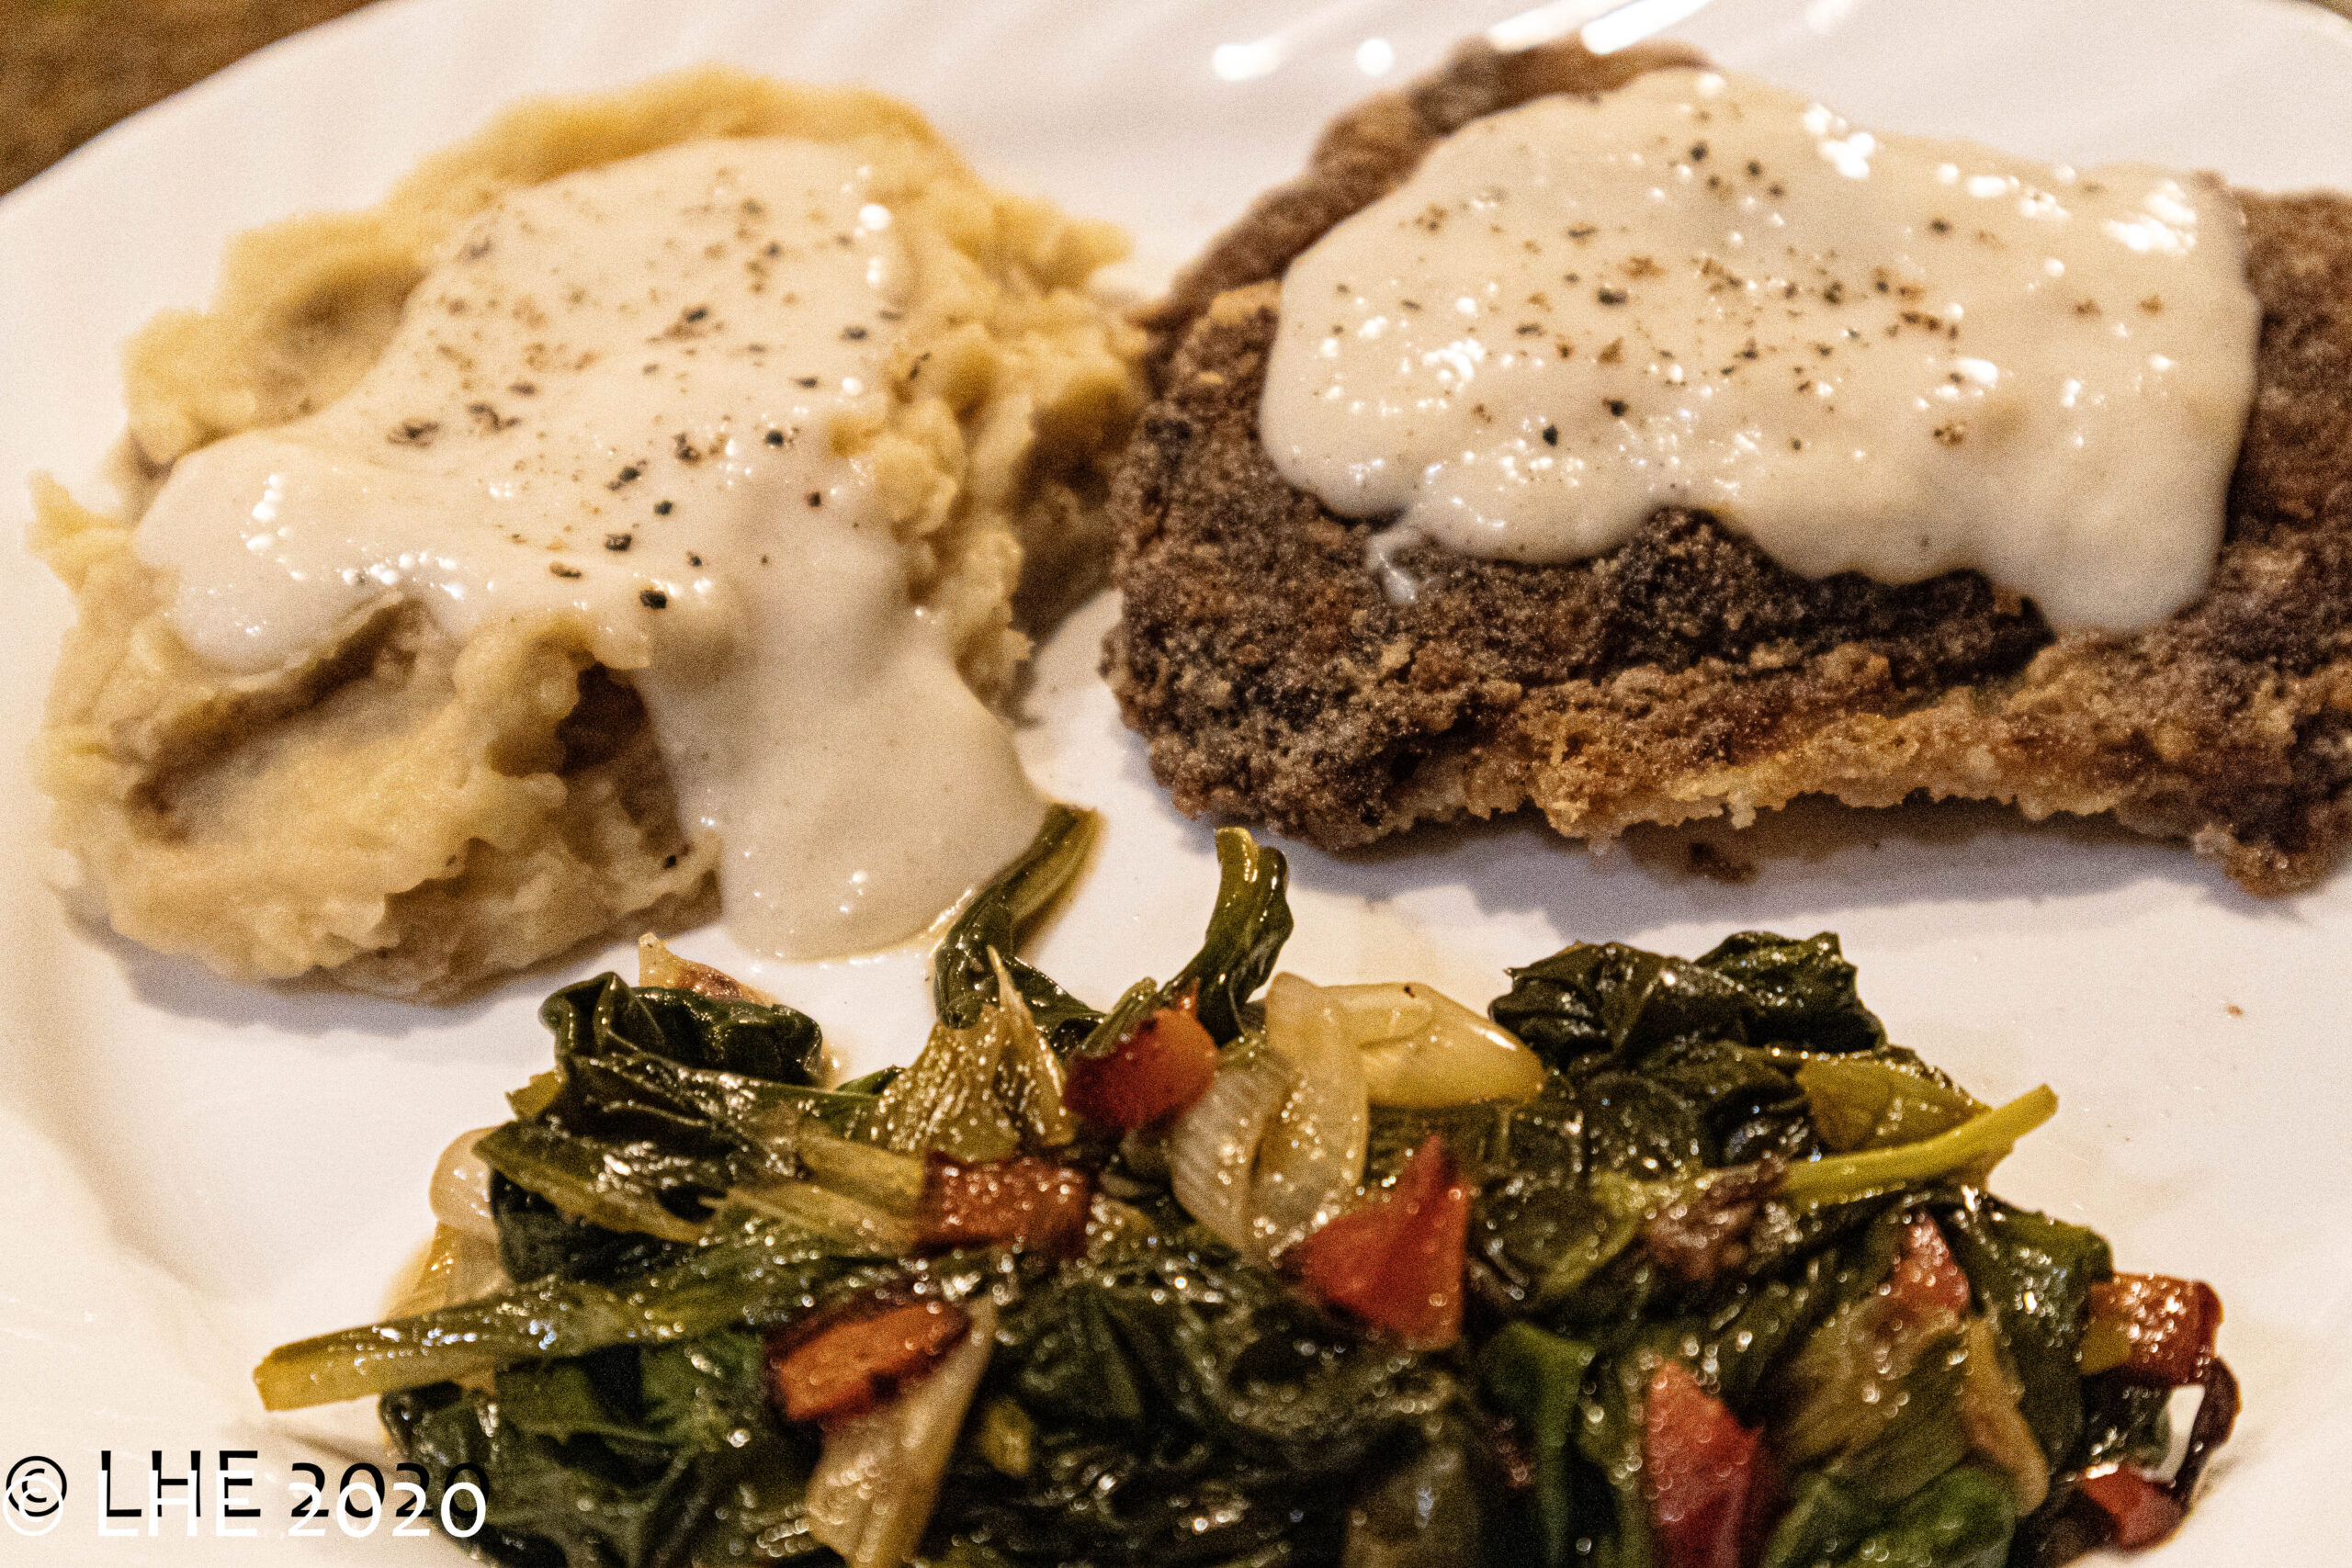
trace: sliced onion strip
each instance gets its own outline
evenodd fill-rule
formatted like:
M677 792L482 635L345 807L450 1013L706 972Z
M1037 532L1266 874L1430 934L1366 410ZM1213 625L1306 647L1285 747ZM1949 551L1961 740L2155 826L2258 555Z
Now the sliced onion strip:
M1425 983L1411 982L1397 985L1331 987L1336 992L1399 992L1403 1000L1418 1004L1419 1021L1414 1027L1378 1036L1356 1032L1372 1103L1405 1109L1439 1109L1486 1100L1524 1100L1541 1092L1546 1075L1542 1061L1512 1034ZM1343 996L1338 1003L1350 1019L1362 1016L1387 1030L1408 1016L1406 1008L1381 998L1371 1007Z
M1288 1059L1271 1048L1264 1048L1219 1068L1206 1092L1173 1123L1167 1145L1171 1189L1178 1201L1195 1221L1224 1241L1248 1253L1259 1246L1252 1225L1252 1178L1261 1147L1272 1122L1296 1082L1296 1069Z
M1343 1014L1315 985L1291 975L1276 975L1265 996L1268 1044L1295 1063L1299 1076L1260 1150L1253 1185L1253 1234L1265 1254L1278 1253L1340 1213L1353 1198L1363 1174L1369 1139L1369 1100L1361 1052L1343 1028Z
M833 1424L825 1433L820 1457L808 1485L806 1502L810 1535L845 1558L850 1568L901 1568L916 1548L931 1516L942 1477L993 1348L997 1312L984 1295L965 1303L972 1323L968 1334L930 1373L908 1386L887 1406Z
M437 1164L430 1183L430 1205L439 1224L495 1247L499 1235L490 1201L490 1167L475 1151L475 1142L495 1128L481 1127L463 1133L446 1148Z

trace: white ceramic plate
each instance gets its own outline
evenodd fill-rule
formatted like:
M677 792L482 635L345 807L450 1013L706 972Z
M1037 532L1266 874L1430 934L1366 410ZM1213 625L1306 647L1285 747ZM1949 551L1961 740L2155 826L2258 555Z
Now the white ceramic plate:
M2052 1082L2065 1109L2003 1172L2008 1194L2105 1229L2124 1265L2210 1278L2230 1303L2223 1346L2245 1382L2241 1432L2165 1563L2318 1562L2340 1552L2352 1419L2352 1211L2339 1192L2352 1158L2342 983L2352 951L2352 879L2293 900L2250 901L2184 852L2084 825L2030 828L1989 808L1791 812L1742 844L1761 873L1740 887L1689 876L1676 836L1643 835L1602 861L1516 823L1442 834L1347 861L1294 850L1299 926L1287 963L1318 980L1419 976L1476 1004L1501 989L1500 969L1586 937L1696 953L1731 929L1838 930L1890 1027L1990 1099ZM18 597L0 636L18 674L0 688L0 816L25 851L0 869L0 948L13 958L0 1028L0 1468L45 1455L71 1483L53 1533L35 1541L0 1529L0 1560L43 1563L454 1559L446 1544L288 1536L291 1466L379 1455L364 1407L266 1418L246 1372L272 1343L375 1316L390 1278L428 1232L424 1179L450 1135L503 1116L499 1095L547 1061L533 1008L553 984L628 960L620 948L448 1011L227 984L69 919L45 885L40 807L21 766L68 604L10 527L5 547ZM1264 186L1293 172L1327 116L1507 11L1351 0L1306 8L1223 4L631 4L627 0L399 0L274 48L112 132L0 204L0 485L43 468L88 491L121 422L114 346L155 310L202 302L229 235L291 211L366 204L415 161L524 93L603 87L708 58L800 78L865 80L926 108L989 174L1130 226L1147 289ZM1815 91L1863 123L1962 135L2075 163L2124 155L2215 167L2255 186L2352 186L2352 27L2290 0L1983 0L1970 6L1838 0L1645 0L1724 61ZM1023 745L1050 789L1108 813L1105 851L1038 956L1080 993L1101 999L1188 953L1215 882L1207 832L1165 806L1092 671L1110 605L1098 602L1045 649ZM713 930L679 945L752 976L820 1018L849 1071L908 1055L926 1022L920 953L820 967L746 962ZM102 1509L143 1505L151 1450L178 1476L201 1454L203 1519L107 1519ZM257 1524L221 1520L210 1490L219 1450L253 1450ZM1566 0L1538 18L1563 31L1605 6Z

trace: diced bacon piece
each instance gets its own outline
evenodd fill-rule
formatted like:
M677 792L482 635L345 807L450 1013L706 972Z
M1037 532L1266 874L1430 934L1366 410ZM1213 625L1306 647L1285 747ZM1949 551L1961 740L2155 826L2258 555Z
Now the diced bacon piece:
M2115 1368L2129 1382L2162 1387L2183 1387L2200 1382L2211 1360L2223 1310L2217 1293L2204 1282L2163 1276L2120 1274L2090 1289L2090 1318L2083 1352L2086 1368Z
M1337 1217L1291 1248L1284 1259L1309 1293L1416 1348L1438 1348L1460 1337L1470 1192L1439 1135L1433 1134L1409 1157L1386 1197Z
M1124 1131L1134 1131L1187 1109L1205 1092L1217 1067L1216 1042L1196 1019L1187 998L1183 1005L1159 1008L1101 1055L1076 1057L1069 1062L1064 1093L1064 1103L1079 1116L1096 1124Z
M1662 1568L1739 1568L1753 1558L1769 1525L1774 1488L1760 1433L1741 1427L1724 1404L1707 1392L1681 1361L1663 1361L1650 1378L1644 1416L1645 1489L1652 1505L1652 1520Z
M1908 1221L1887 1290L1894 1306L1905 1315L1917 1320L1941 1311L1963 1317L1971 1306L1971 1286L1933 1218L1921 1213Z
M934 1300L896 1306L874 1315L835 1324L787 1348L772 1340L769 1348L774 1392L789 1420L825 1421L858 1415L872 1408L899 1384L928 1371L967 1333L970 1319L961 1307Z
M1009 1245L1053 1258L1067 1258L1082 1255L1093 1186L1088 1172L1034 1156L965 1165L933 1152L927 1159L920 1244L928 1251L974 1245Z
M2111 1531L2109 1544L2123 1550L2135 1550L2157 1543L2171 1534L2184 1516L2184 1508L2168 1489L2130 1467L2084 1476L2078 1483L2080 1491L2108 1519Z

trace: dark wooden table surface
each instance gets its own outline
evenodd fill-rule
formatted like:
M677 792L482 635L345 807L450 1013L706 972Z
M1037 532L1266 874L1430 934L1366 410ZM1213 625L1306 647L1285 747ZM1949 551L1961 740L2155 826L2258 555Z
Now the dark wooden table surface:
M0 0L0 194L20 184L115 121L164 98L268 42L358 8L369 0ZM2318 0L2320 4L2352 16L2352 0Z
M107 127L280 38L357 8L368 0L0 0L0 194L15 187Z

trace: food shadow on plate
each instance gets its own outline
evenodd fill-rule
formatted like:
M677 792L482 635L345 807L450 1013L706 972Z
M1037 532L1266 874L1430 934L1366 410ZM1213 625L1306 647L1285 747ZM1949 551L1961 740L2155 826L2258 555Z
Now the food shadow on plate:
M2106 818L2055 817L2035 823L1994 802L1915 799L1890 808L1857 808L1811 795L1759 816L1743 830L1718 818L1673 827L1639 826L1600 851L1556 835L1532 811L1420 829L1364 850L1325 855L1285 843L1294 859L1309 858L1316 886L1386 900L1425 886L1458 884L1469 889L1482 915L1541 914L1559 931L1601 936L1689 920L1751 928L1818 919L1825 908L1882 910L1947 901L2005 902L2097 898L2152 882L2236 913L2270 919L2300 919L2297 898L2256 898L2183 846L2138 836Z
M582 974L621 938L600 935L561 954L503 976L496 985L447 1001L401 999L356 991L316 973L284 981L241 981L223 976L196 959L158 953L118 933L102 919L74 913L67 918L68 930L115 963L134 1002L157 1014L233 1029L263 1028L332 1047L337 1037L349 1038L355 1047L374 1050L413 1043L419 1055L442 1055L441 1036L478 1021L517 995L536 1001ZM660 922L656 933L669 937L701 921L680 927Z
M1555 833L1533 809L1421 827L1355 851L1322 852L1255 823L1240 824L1285 851L1300 885L1379 903L1444 886L1465 887L1483 918L1537 914L1559 931L1601 940L1684 920L1741 930L1819 919L1829 910L1888 910L1934 902L2040 902L2109 897L2134 887L2168 890L2199 905L2273 922L2303 920L2309 894L2264 898L2248 894L2183 844L2136 834L2109 818L2057 814L2038 822L1998 802L1929 798L1920 795L1891 808L1851 807L1825 795L1804 795L1738 829L1720 816L1670 828L1642 824L1601 850ZM1178 833L1204 832L1213 820L1186 818L1153 775L1145 742L1106 712L1087 751L1104 773L1115 769L1114 795L1148 797ZM2328 895L2334 876L2312 892Z
M74 1051L5 1050L8 1106L55 1148L79 1179L110 1243L206 1300L242 1299L290 1288L322 1247L354 1248L357 1257L415 1227L424 1175L461 1113L478 1122L496 1118L499 1094L547 1065L547 1045L532 1014L548 991L597 965L601 952L590 947L510 977L494 990L444 1006L366 996L321 980L257 984L229 980L193 960L156 953L84 917L63 921L64 967L92 992L123 989ZM285 1223L263 1226L242 1218L249 1198L267 1192ZM413 1176L387 1185L386 1171Z

